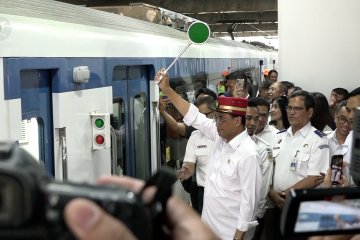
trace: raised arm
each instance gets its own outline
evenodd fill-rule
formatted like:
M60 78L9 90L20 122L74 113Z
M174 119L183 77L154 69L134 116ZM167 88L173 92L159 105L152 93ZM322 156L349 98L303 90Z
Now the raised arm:
M160 88L163 92L169 99L179 112L182 116L185 116L189 109L190 105L191 104L182 98L170 87L169 82L169 78L168 74L164 72L164 69L161 69L161 70L157 72L156 77L155 75L156 80L159 80L161 75L161 80L158 84Z
M165 111L165 107L166 103L164 99L160 97L159 102L159 110L161 115L166 123L170 128L170 129L174 131L181 136L186 136L186 128L185 124L181 122L177 122L170 114Z

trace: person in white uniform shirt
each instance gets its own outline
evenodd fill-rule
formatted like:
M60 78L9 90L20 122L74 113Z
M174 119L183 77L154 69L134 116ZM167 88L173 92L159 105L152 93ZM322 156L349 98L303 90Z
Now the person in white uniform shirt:
M256 233L254 227L246 233L245 238L248 239L260 239L262 234L263 226L263 218L266 211L268 207L273 207L272 201L268 197L273 169L273 165L272 161L273 159L271 147L269 143L255 134L259 124L259 105L257 105L260 101L255 99L251 99L248 103L246 114L246 125L247 131L257 145L259 154L261 159L261 167L263 179L262 184L261 194L259 204L257 210L257 219L259 224L256 228Z
M198 130L192 132L186 146L186 150L183 162L183 166L178 175L181 181L185 179L189 179L194 173L196 167L196 180L198 187L198 208L200 215L203 207L203 200L205 183L207 168L207 164L210 156L213 151L214 142L211 140L205 137L205 135ZM200 96L193 104L198 107L199 111L200 112L206 115L209 119L213 119L214 113L214 108L216 108L216 99L210 96L206 95L204 96Z
M290 97L287 109L288 118L291 126L286 130L279 132L272 143L272 150L275 163L273 183L269 195L277 207L273 209L273 214L274 232L273 236L267 236L267 239L283 239L278 225L276 227L275 223L279 223L280 215L280 210L283 206L286 196L290 189L314 188L323 182L323 177L320 173L326 173L329 165L329 151L328 140L325 134L311 126L310 120L314 111L315 101L312 95L306 91L301 90L293 93Z
M351 153L349 150L351 144L350 140L348 136L351 130L351 126L348 120L349 118L349 112L346 107L347 101L342 101L344 102L339 103L335 111L335 119L336 129L328 135L329 143L330 157L339 154L343 155L344 162L350 163L350 157Z
M256 216L256 210L260 196L262 177L260 166L261 161L256 149L257 147L245 130L245 116L247 104L247 99L231 97L219 97L214 121L201 114L196 107L179 97L169 86L169 75L160 69L155 78L160 81L159 86L162 90L169 98L173 104L184 117L184 122L197 128L207 137L215 142L214 148L214 152L210 159L208 164L203 206L202 219L220 238L225 240L238 239L243 239L245 233L248 229L257 225Z
M257 128L255 133L257 137L258 137L263 140L270 145L274 137L279 131L279 130L274 127L275 126L270 125L268 120L270 113L270 105L266 99L259 97L255 97L257 98L253 98L253 100L257 107L259 111L259 119Z

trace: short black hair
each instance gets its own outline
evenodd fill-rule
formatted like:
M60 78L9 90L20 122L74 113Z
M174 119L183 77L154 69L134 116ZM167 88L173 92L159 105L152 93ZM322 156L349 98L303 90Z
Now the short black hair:
M226 80L237 79L244 79L245 81L247 80L247 76L243 71L239 70L236 70L232 72L225 77ZM243 83L246 84L248 83Z
M250 99L248 102L247 108L248 107L257 107L257 103L254 101L255 97L254 99Z
M268 80L263 80L265 81L260 82L259 86L259 90L260 89L266 90L269 89L271 85L273 82L272 82Z
M269 102L265 99L261 97L256 97L251 100L252 101L257 105L255 106L263 106L267 107L268 111L270 111L270 106Z
M313 95L308 92L304 90L296 90L298 91L294 91L289 97L289 99L296 97L301 96L305 98L304 101L305 107L307 111L310 108L315 108L315 99Z
M275 70L273 69L268 72L268 76L272 75L270 74L274 72L278 75L278 72Z
M348 98L360 95L360 87L359 87L355 89L349 93Z
M200 94L204 94L208 95L212 97L216 100L217 100L217 94L215 92L208 88L202 88L198 89L195 95L195 99L197 99Z
M342 107L346 107L347 103L347 100L345 100L341 102L336 106L336 111L334 112L338 113Z
M281 85L282 83L287 89L292 88L296 87L295 86L294 83L287 81L281 81Z
M344 96L344 100L347 100L348 98L349 93L346 89L342 88L336 88L331 91L334 92L337 94L342 95Z
M203 104L206 104L209 108L214 109L216 109L217 101L212 96L208 95L203 95L205 96L201 96L194 101L194 105L197 107L198 107Z

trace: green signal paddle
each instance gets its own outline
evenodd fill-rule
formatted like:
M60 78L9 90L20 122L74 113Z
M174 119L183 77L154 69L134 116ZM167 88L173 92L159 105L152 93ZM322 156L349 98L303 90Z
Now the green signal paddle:
M210 35L210 29L208 25L206 23L197 21L199 22L193 22L189 27L187 31L187 33L189 41L187 45L185 47L180 53L174 60L165 70L164 72L166 73L182 55L193 43L196 44L202 44L206 42L209 39ZM155 83L159 83L161 80L161 76L160 79Z
M206 42L209 39L210 35L210 30L209 26L205 23L201 22L193 22L189 27L187 33L188 37L192 44L193 43L198 44L202 44Z

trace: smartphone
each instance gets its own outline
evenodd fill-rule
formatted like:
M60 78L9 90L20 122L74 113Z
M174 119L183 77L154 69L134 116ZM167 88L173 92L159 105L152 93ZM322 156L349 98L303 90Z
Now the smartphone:
M333 155L331 158L331 164L330 164L332 175L331 173L331 177L332 185L337 185L341 182L339 182L343 173L343 155Z
M236 89L243 89L244 87L244 83L245 79L237 79L236 85Z

